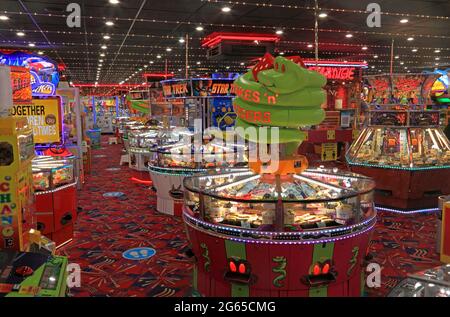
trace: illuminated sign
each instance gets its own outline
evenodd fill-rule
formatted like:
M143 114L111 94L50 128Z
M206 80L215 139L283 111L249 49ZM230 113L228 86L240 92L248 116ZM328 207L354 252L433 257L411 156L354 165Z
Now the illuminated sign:
M32 98L31 81L30 73L28 69L24 67L11 66L11 81L13 100L14 103L27 103L31 102Z
M182 79L180 80L167 80L161 82L165 99L180 98L203 97L230 97L234 96L234 90L233 79L229 78L212 79L210 78L197 78L189 80Z
M50 96L55 94L55 89L58 85L59 81L59 74L57 64L46 57L41 56L30 53L20 52L22 51L6 52L0 52L0 63L9 66L14 66L25 67L30 70L31 77L32 93L33 96Z
M323 67L310 66L308 69L316 71L320 73L326 77L327 79L342 80L353 80L355 75L355 72L356 68L354 67L333 67L329 66Z
M32 104L24 105L16 105L11 108L11 115L27 117L29 123L33 130L35 143L59 143L61 140L61 130L62 128L60 112L60 98L50 98L48 99L33 99Z

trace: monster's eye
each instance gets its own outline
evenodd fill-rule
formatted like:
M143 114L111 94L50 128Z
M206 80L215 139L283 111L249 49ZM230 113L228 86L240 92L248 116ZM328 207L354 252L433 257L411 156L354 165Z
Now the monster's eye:
M239 266L239 273L244 274L246 272L246 268L245 264L241 263Z
M286 69L284 64L282 64L281 71L284 73Z
M317 264L315 264L313 268L313 275L318 276L316 275L320 275L321 271L321 269L319 265Z
M329 272L330 266L327 262L323 267L322 270L322 274L328 274Z
M231 272L236 272L237 270L236 264L232 261L229 262L229 267Z
M278 63L275 63L275 70L278 70Z

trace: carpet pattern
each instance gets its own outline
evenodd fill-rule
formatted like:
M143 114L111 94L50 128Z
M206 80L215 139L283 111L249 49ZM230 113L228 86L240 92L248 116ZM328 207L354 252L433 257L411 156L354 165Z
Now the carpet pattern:
M131 173L128 166L119 167L122 145L107 145L106 137L102 137L102 148L93 151L93 159L92 172L83 188L79 193L79 205L82 209L76 223L74 241L58 253L68 256L70 262L79 264L82 270L81 287L71 289L71 296L131 296L136 297L157 296L187 296L191 292L192 260L185 256L188 245L181 219L159 214L156 210L156 195L145 185L131 183ZM415 215L400 215L380 212L378 221L370 247L370 252L374 257L372 261L381 265L381 287L366 289L368 296L386 296L393 287L409 273L440 265L435 249L435 214ZM156 249L156 255L146 260L136 261L124 259L121 253L134 247L150 247ZM106 198L102 195L109 192L121 192L124 194Z

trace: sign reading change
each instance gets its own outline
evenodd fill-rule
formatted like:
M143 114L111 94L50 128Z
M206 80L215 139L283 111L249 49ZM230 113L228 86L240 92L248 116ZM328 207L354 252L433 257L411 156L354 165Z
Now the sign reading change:
M48 99L33 99L31 104L18 104L11 108L11 115L16 116L22 116L27 117L29 123L33 129L35 143L57 143L61 141L60 130L61 132L60 107L60 103L59 98L50 98Z

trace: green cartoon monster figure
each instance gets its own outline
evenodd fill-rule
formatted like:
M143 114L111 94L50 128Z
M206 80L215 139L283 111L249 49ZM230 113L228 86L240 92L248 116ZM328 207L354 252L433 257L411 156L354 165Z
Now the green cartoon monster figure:
M245 129L252 126L257 127L279 127L279 144L286 144L286 152L288 156L293 154L301 143L306 137L306 133L300 130L301 127L318 124L323 121L325 114L321 106L326 100L326 94L322 88L326 83L326 78L317 72L306 69L299 57L289 58L280 57L274 58L268 54L250 71L237 79L235 83L236 95L234 102L234 108L237 115L236 125ZM259 142L246 135L248 141ZM270 141L270 129L268 135Z

